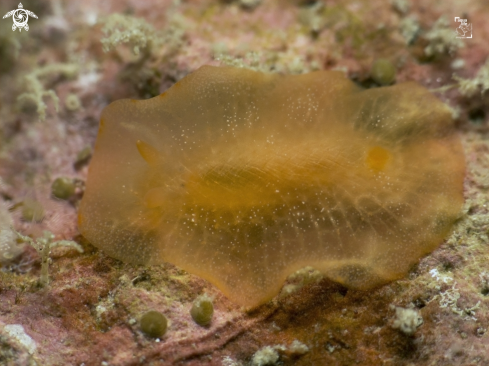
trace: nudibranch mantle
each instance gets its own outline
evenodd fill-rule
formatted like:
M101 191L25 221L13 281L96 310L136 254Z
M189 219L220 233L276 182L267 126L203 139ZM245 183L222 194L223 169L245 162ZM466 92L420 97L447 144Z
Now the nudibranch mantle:
M331 279L353 289L369 289L404 276L418 259L435 249L443 240L459 215L463 201L464 157L461 144L454 130L448 108L425 88L414 82L364 90L336 71L324 71L292 76L265 74L239 68L203 66L157 97L145 101L122 100L112 103L103 111L84 196L79 211L79 229L88 240L111 256L130 263L151 264L170 262L213 283L235 302L250 307L264 303L278 293L287 275L305 266L312 266Z

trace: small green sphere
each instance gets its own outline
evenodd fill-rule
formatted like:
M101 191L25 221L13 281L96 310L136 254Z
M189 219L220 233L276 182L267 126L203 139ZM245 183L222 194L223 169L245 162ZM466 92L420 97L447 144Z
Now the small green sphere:
M165 316L161 313L157 311L152 310L145 313L142 317L140 323L141 328L142 332L148 336L155 338L160 338L166 333L167 327L167 320Z
M52 196L61 199L65 200L71 197L75 192L75 185L72 179L64 177L59 177L52 183L51 190Z
M395 80L396 74L396 69L394 65L390 61L386 59L378 59L372 64L371 77L376 83L380 85L388 85L392 84Z
M191 309L190 313L194 321L198 324L202 326L209 325L212 320L214 310L212 300L207 294L203 294L205 295L200 296L195 300Z

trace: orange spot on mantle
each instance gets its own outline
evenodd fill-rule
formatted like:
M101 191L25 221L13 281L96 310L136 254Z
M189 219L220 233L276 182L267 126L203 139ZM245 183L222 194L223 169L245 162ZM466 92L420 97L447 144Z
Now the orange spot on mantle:
M375 146L368 151L366 159L366 163L369 168L377 172L383 171L391 156L390 152L384 148L379 146Z

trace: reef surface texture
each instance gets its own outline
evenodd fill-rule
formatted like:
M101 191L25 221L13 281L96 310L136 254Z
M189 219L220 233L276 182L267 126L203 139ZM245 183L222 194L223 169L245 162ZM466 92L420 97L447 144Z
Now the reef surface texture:
M228 366L269 365L489 365L489 46L488 3L481 1L309 1L293 0L177 1L77 1L47 0L22 4L38 16L28 18L29 30L12 30L12 16L0 21L0 365L16 366L33 365L216 365ZM162 93L203 65L239 67L270 74L294 75L321 70L335 70L369 93L381 92L379 86L414 81L426 88L450 109L465 157L464 204L459 218L441 246L412 266L405 277L369 291L349 289L326 278L313 267L302 268L288 277L278 296L248 312L230 300L210 282L169 263L150 266L120 262L97 248L78 232L77 218L103 109L118 99L149 99ZM141 332L141 317L154 309L164 316L166 328L160 339ZM200 326L190 314L196 300L204 298L209 311ZM6 0L0 3L1 15L18 8L18 1ZM151 150L140 144L139 155L151 160ZM148 196L149 202L159 202L160 192ZM467 26L454 18L467 19ZM150 137L143 142L155 146ZM434 181L430 189L440 189ZM374 167L380 160L373 155Z

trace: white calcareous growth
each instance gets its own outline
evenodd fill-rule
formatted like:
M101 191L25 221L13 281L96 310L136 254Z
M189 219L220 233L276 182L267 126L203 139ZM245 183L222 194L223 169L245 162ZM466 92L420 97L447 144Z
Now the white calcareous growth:
M398 307L395 308L396 312L395 317L392 326L395 329L399 329L403 333L407 335L413 335L416 331L419 326L423 323L423 319L419 312L413 309Z
M3 331L8 335L13 338L23 346L26 348L29 354L33 354L36 350L37 347L35 342L25 331L22 325L18 324L10 324L4 326Z

